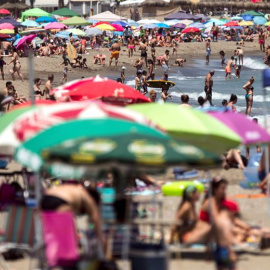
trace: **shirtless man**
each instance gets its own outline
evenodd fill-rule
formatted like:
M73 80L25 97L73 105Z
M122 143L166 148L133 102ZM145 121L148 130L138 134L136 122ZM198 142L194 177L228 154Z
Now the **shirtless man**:
M204 89L206 94L206 98L205 99L209 101L210 105L213 106L212 101L212 91L213 83L213 79L212 77L214 76L215 72L216 71L212 70L206 75L205 82L205 89Z
M48 76L48 79L46 83L45 84L44 93L45 95L45 99L48 100L50 99L50 93L52 89L52 83L54 79L54 75L52 74Z
M258 39L260 46L260 50L264 52L265 50L265 38L266 40L265 34L261 28L259 35L258 34Z
M72 45L74 43L74 39L72 33L70 33L69 36L69 40Z
M140 45L139 49L141 52L141 58L144 59L144 60L147 66L147 42L148 41L144 40L143 41Z
M49 46L48 46L44 43L42 43L42 45L38 50L39 55L42 56L50 56L50 50Z
M170 54L169 50L166 50L165 53L162 58L161 63L161 64L164 74L168 74L169 67L168 66L169 60L170 56L169 58L169 52Z
M241 64L240 65L241 61L243 66L244 53L242 48L238 47L237 48L237 52L239 63L240 66Z
M115 66L117 66L120 52L121 49L119 43L116 41L115 41L110 48L111 54L110 59L109 66L111 66L113 58L115 59Z
M218 29L219 31L218 26L214 25L216 24L214 22L211 30L213 37L213 41L216 41L217 43L218 39Z
M11 43L7 41L3 41L2 43L2 47L4 51L5 56L6 55L9 55L11 48Z
M229 79L231 79L231 69L234 63L234 56L232 56L230 60L229 60L225 69L225 74L226 72L225 77L226 80L228 75L229 75Z
M177 60L176 58L175 65L176 63L179 67L183 67L183 65L186 61L186 59L184 59L178 58Z

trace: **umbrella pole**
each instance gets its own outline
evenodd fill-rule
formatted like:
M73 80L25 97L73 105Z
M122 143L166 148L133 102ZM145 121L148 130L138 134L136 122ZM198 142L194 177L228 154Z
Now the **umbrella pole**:
M28 60L29 62L28 61L29 69L29 93L32 107L34 104L35 106L35 102L34 87L34 66L33 64L34 60L33 62L34 53L32 48L29 52Z

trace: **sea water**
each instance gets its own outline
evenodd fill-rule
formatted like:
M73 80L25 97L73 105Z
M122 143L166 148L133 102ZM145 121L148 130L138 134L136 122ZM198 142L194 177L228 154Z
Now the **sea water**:
M236 94L238 98L238 102L235 106L238 112L245 113L246 105L245 96L246 92L243 88L243 86L252 76L256 79L253 85L254 89L253 105L251 113L251 117L255 117L258 118L260 123L263 124L263 114L264 116L263 102L262 71L267 67L263 62L262 57L256 56L244 57L244 64L241 70L241 76L238 80L234 75L234 70L232 67L232 79L225 80L225 66L221 67L221 59L211 59L209 64L207 66L204 60L193 60L191 64L187 64L183 67L171 67L169 73L169 80L175 82L175 86L168 91L173 97L167 101L180 104L180 98L183 93L188 94L190 98L190 104L194 106L198 106L197 99L200 95L205 97L204 88L205 75L212 69L216 70L213 79L214 83L213 88L213 102L214 106L222 106L221 103L223 99L229 100L231 94ZM126 85L127 84L134 87L135 82L133 77L127 77ZM267 97L268 104L270 100L270 92L269 91ZM158 92L158 98L160 98L160 89L156 89ZM157 69L161 68L159 65Z

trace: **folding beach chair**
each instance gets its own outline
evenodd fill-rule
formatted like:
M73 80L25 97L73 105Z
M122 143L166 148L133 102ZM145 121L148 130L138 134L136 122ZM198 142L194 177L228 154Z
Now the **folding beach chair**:
M3 237L0 243L0 254L9 250L14 249L19 250L27 254L32 257L35 251L34 246L35 234L34 221L36 210L32 208L23 207L14 205L15 206L9 206L6 215L4 227ZM9 269L6 264L3 256L0 256L0 265L4 269Z

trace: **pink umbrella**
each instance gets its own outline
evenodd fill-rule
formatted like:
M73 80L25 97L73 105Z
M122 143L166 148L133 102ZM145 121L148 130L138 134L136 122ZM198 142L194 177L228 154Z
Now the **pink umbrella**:
M245 145L253 145L270 143L270 136L266 130L261 127L261 126L244 115L239 113L235 113L230 111L226 112L216 112L210 111L212 112L208 112L211 116L215 118L227 126L236 133L242 138L242 143Z
M29 43L38 35L34 34L33 35L29 35L22 38L21 38L17 44L17 48L16 46L17 49L21 49L23 45L25 42L29 42Z
M109 25L113 26L116 30L114 31L124 31L124 29L121 25L115 24L114 25L113 23Z
M12 24L8 23L2 23L1 25L0 23L0 28L1 30L6 29L13 30L14 28L14 26Z
M62 23L58 22L50 22L52 23L48 23L45 27L45 29L67 29L68 27Z

